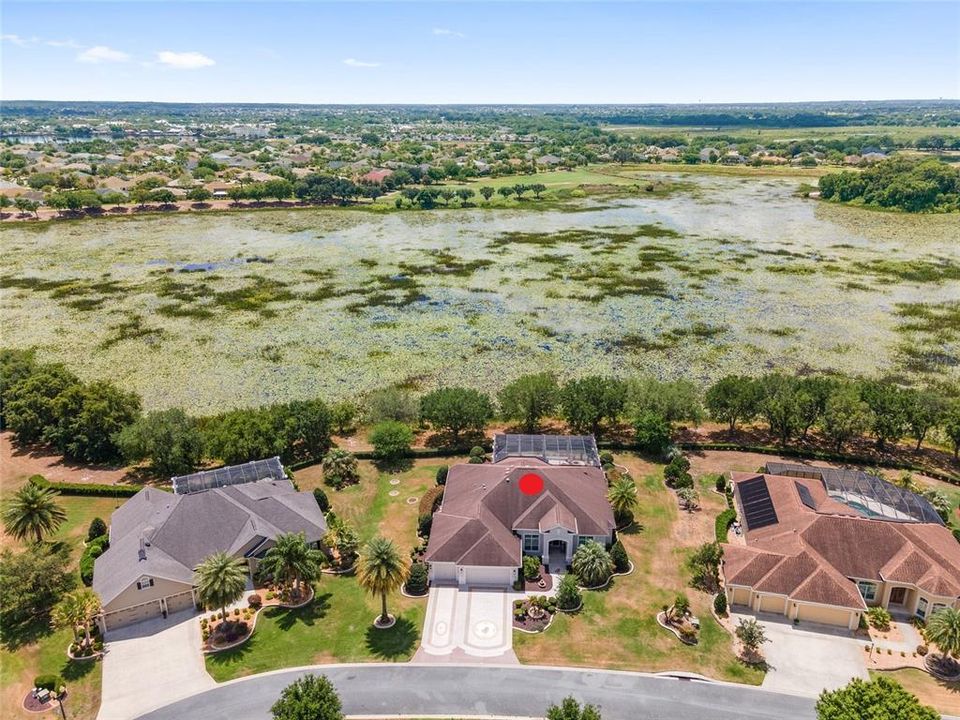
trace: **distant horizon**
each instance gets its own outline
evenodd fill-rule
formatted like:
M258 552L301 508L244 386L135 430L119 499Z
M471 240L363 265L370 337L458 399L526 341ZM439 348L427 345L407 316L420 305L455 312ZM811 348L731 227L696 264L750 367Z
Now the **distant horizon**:
M588 2L527 3L455 2L130 2L28 2L5 0L0 46L2 99L33 98L35 102L144 102L239 104L363 105L712 105L882 101L886 98L960 98L960 2Z

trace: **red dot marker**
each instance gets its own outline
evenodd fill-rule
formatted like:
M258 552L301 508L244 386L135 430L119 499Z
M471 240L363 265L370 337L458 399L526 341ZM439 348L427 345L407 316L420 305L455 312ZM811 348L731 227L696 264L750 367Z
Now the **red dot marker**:
M521 492L527 495L536 495L542 492L544 487L544 481L540 476L534 473L530 473L521 477L518 484Z

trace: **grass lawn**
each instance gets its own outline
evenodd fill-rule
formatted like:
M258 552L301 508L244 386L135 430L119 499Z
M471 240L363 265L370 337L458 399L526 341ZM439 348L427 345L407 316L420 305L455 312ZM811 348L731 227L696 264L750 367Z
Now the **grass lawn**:
M960 715L960 683L948 683L938 680L918 669L903 669L894 671L882 671L870 670L870 677L874 678L884 675L898 682L910 692L917 696L924 704L931 705L943 714Z
M683 670L697 672L716 679L759 685L764 673L740 662L733 654L730 635L714 621L710 611L711 597L689 588L683 564L691 549L714 538L714 518L725 506L724 498L709 491L707 481L700 487L703 509L692 514L679 510L674 494L663 486L662 466L650 464L633 455L620 455L616 462L626 465L638 483L639 494L638 529L620 535L636 570L630 575L616 578L605 590L584 592L584 609L576 615L559 614L549 629L541 635L514 634L514 648L521 662L533 664L574 665L644 671ZM654 616L682 590L690 598L692 610L701 620L700 643L696 646L686 646L657 624Z
M65 679L69 696L65 705L69 717L81 720L91 720L96 717L100 702L101 666L99 662L70 662L64 653L73 635L68 629L52 631L45 620L11 635L5 628L0 649L0 696L4 707L9 709L12 717L46 717L26 713L19 708L26 691L33 687L33 679L40 674L59 674ZM67 519L51 540L68 543L72 550L71 565L76 570L90 521L98 515L107 522L118 503L114 498L61 497L59 501L67 513ZM1 536L0 547L20 550L20 544L9 536Z
M406 599L398 593L388 599L388 608L397 618L397 623L388 630L376 630L372 624L380 609L380 600L364 593L357 584L355 578L325 575L316 586L316 598L308 607L298 610L267 609L262 612L252 638L241 647L206 657L206 668L217 682L275 669L321 663L376 661L404 661L410 659L418 647L426 605L425 600Z

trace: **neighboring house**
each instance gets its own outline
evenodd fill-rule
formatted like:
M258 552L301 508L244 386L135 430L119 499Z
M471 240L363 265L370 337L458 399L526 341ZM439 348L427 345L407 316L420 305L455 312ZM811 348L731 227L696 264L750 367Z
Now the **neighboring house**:
M375 184L382 184L386 179L394 174L394 171L389 169L374 169L361 176L359 179L363 182Z
M758 611L782 614L793 620L823 623L855 629L868 606L879 605L898 615L925 618L942 607L960 607L960 546L926 499L864 472L781 463L767 463L766 473L732 473L736 506L745 531L745 544L725 543L722 570L728 602Z
M473 586L508 587L517 579L524 555L536 556L553 572L564 572L579 544L592 539L608 547L613 541L615 521L607 496L607 483L592 436L554 436L496 435L492 464L461 464L450 468L440 509L434 514L426 556L431 582ZM520 490L520 478L534 474L542 483L542 491L531 495Z
M536 164L541 165L557 165L562 162L562 158L551 154L548 154L537 157Z
M279 534L304 531L307 542L318 544L326 530L325 518L311 492L297 492L276 458L174 478L174 494L147 486L112 514L109 549L95 561L93 587L102 602L101 630L108 630L196 606L193 579L194 569L212 553L222 551L247 560L251 573Z

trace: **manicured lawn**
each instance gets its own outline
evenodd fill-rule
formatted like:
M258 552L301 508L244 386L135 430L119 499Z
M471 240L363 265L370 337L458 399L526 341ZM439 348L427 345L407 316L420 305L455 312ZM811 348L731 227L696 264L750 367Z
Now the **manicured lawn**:
M871 679L884 675L900 683L910 692L917 696L923 704L931 705L943 714L960 715L960 683L946 683L938 680L918 669L905 669L893 671L880 671L870 670Z
M68 717L83 720L91 720L96 717L100 702L101 666L99 662L68 662L65 652L72 635L68 629L52 631L46 622L39 622L35 626L19 630L15 635L5 631L0 650L0 695L4 707L17 717L38 717L19 709L23 696L33 685L33 679L40 674L59 674L65 679L69 695L66 705ZM90 521L98 516L108 522L119 501L111 498L62 497L58 500L67 513L67 519L51 541L68 543L71 549L71 565L76 570ZM21 545L7 535L2 540L2 547L19 551Z
M388 599L388 608L397 618L397 623L389 630L377 630L371 625L380 608L379 600L363 593L353 577L325 576L318 582L316 598L307 608L296 610L267 609L262 612L252 638L240 648L206 657L206 668L217 682L275 669L320 663L376 661L408 661L418 648L427 601L404 598L398 594Z
M584 609L576 615L560 615L543 635L514 634L514 648L521 662L535 664L575 665L645 671L686 670L729 681L758 684L762 681L763 673L743 664L733 655L730 636L714 621L710 611L711 597L688 587L688 579L683 564L691 549L714 538L714 517L726 505L722 497L701 488L702 510L692 513L679 510L674 494L665 488L662 481L662 466L650 464L635 456L621 455L616 462L626 465L638 483L640 500L637 516L638 528L620 535L636 570L629 576L617 577L604 591L584 592ZM688 595L693 611L701 620L700 643L692 647L684 645L657 624L654 616L682 590Z

